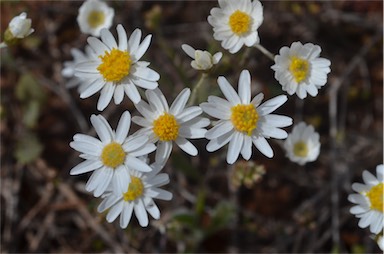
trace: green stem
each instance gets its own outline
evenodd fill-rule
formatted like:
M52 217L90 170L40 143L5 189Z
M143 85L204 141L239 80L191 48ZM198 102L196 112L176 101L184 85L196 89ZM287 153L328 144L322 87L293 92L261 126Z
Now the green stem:
M192 93L188 104L189 106L194 105L194 104L196 100L197 92L200 88L203 83L203 82L208 75L207 73L203 72L199 80L195 86L194 87L192 91Z
M260 44L255 44L254 47L258 49L265 55L270 59L273 61L274 61L274 55Z

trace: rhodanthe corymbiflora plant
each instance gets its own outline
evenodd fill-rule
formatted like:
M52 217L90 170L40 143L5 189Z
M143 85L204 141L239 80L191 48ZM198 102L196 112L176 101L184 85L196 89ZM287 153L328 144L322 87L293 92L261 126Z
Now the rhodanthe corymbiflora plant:
M120 228L127 228L134 213L141 227L150 225L149 215L154 219L160 219L160 208L155 204L154 199L170 201L174 194L162 188L173 180L163 171L173 154L174 149L180 149L188 156L198 157L201 153L209 151L209 156L216 156L228 165L236 163L241 155L243 159L239 165L246 170L236 172L236 187L244 182L250 187L257 184L266 172L263 165L253 162L252 158L271 158L282 149L272 149L271 143L276 142L282 146L288 159L294 167L304 168L306 164L316 161L320 155L320 136L313 125L307 123L287 110L286 102L290 100L304 101L308 95L315 97L326 88L331 61L320 56L321 47L311 42L305 43L298 41L280 43L292 45L281 47L278 54L273 54L263 47L258 30L264 21L263 6L259 0L218 0L217 6L211 9L207 18L213 41L217 47L222 47L222 52L195 49L186 43L181 43L176 47L192 59L190 66L203 77L193 86L174 90L175 98L168 98L164 92L160 75L167 71L149 68L150 62L141 60L151 45L152 35L148 33L142 40L142 29L126 30L122 24L116 24L116 32L108 30L114 25L115 10L104 0L86 0L79 9L77 19L80 31L89 36L83 51L74 47L70 50L73 60L64 62L61 74L67 79L66 88L77 88L81 99L86 99L100 92L96 107L102 114L89 116L96 135L79 133L74 135L70 147L80 153L81 162L70 170L70 176L91 173L84 189L102 200L96 211L104 213L108 222L114 222L118 216ZM377 165L376 177L367 171L363 172L364 184L354 183L351 188L358 193L348 195L348 200L355 204L349 211L359 219L358 227L369 228L379 246L383 250L383 183L384 165ZM258 50L272 61L271 68L274 72L275 83L280 85L277 93L257 92L263 89L252 83L251 72L254 80L259 71L239 60L239 68L219 68L222 63L236 58L238 53L246 47L247 51ZM28 15L24 12L11 20L4 34L1 47L11 46L34 32ZM103 114L113 99L115 110L122 112L115 131ZM209 75L211 81L205 90L209 93L197 101L196 95ZM130 99L128 108L122 102L125 95ZM195 138L205 141L202 151ZM283 116L277 111L285 110ZM291 128L289 135L285 128ZM258 151L253 153L254 145Z

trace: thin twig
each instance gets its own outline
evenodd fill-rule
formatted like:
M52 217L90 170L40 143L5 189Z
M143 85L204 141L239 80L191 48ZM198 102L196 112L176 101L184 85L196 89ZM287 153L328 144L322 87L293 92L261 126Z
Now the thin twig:
M253 46L259 50L271 60L274 61L274 55L268 50L260 44L256 44Z
M188 105L190 106L194 105L196 101L197 93L201 86L204 82L205 78L209 75L207 73L203 72L199 80L195 86L194 87L192 91L190 99Z

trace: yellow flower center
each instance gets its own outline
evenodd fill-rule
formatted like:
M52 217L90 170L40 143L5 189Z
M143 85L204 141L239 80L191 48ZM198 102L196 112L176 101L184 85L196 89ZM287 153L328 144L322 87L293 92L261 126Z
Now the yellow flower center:
M299 141L294 144L293 152L295 156L302 157L306 157L308 154L308 147L306 143L302 141Z
M289 70L295 79L297 83L300 83L306 79L308 75L309 69L309 64L307 60L299 58L295 56L291 58L291 62L289 66Z
M249 32L251 24L251 17L247 14L241 11L237 10L229 17L229 25L232 31L233 32L238 35L241 35L245 33Z
M131 59L129 54L127 51L123 51L113 48L110 52L106 51L104 55L100 55L99 58L103 61L97 68L97 69L106 81L113 82L118 82L120 81L129 74L131 65Z
M101 160L104 165L108 167L115 168L120 165L123 164L126 155L125 152L120 144L113 142L104 147L101 154Z
M256 127L258 119L258 114L254 106L255 105L249 104L245 105L243 104L239 104L237 105L232 107L231 110L231 120L233 125L236 130L240 132L244 132L248 135L251 136L252 132Z
M104 12L100 11L91 11L88 16L87 20L88 24L91 28L95 28L103 24L105 20L105 16Z
M128 191L123 194L123 199L128 202L131 201L133 201L142 196L144 190L144 186L141 180L137 177L131 176L131 181L128 187Z
M370 201L370 208L373 209L383 212L383 191L384 193L383 186L384 188L383 183L379 183L378 185L372 187L366 194Z
M167 113L165 113L159 117L155 120L153 122L153 130L156 136L162 141L171 141L175 140L178 136L179 130L179 125L174 117L175 116Z

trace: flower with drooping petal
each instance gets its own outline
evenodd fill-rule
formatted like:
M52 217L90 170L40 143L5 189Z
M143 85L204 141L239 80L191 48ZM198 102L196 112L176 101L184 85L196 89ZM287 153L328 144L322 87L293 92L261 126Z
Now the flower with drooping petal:
M198 117L202 113L202 109L197 106L185 107L190 95L190 89L186 88L181 91L169 108L166 98L158 88L153 90L147 90L145 94L148 102L142 101L135 105L137 109L143 117L135 115L132 119L133 122L143 127L138 132L140 135L149 136L151 142L158 142L156 153L156 162L163 165L168 159L171 153L174 141L184 152L195 157L198 153L197 149L188 139L194 139L203 138L206 131L205 127L209 125L209 119Z
M308 162L312 162L316 160L319 156L320 150L321 145L319 140L320 138L318 133L314 129L313 125L306 125L303 121L294 126L292 132L288 136L284 143L284 148L286 152L287 157L293 162L299 163L297 164L302 165Z
M68 79L70 80L66 83L66 88L71 88L79 86L82 82L82 78L77 77L73 74L75 74L75 68L77 64L88 61L89 59L94 58L93 54L95 54L91 47L88 44L85 48L85 53L78 49L74 48L72 48L70 52L74 60L70 61L65 61L63 65L64 65L64 67L61 72L62 76ZM81 85L78 90L81 91Z
M34 29L30 27L32 23L31 19L27 18L27 14L24 12L18 16L14 17L10 22L8 28L11 33L15 38L19 38L19 39L27 37L29 35L34 32Z
M148 136L128 136L131 123L131 117L129 112L125 110L120 119L116 131L113 131L105 118L101 115L91 115L91 122L100 140L91 136L83 134L75 134L70 146L81 153L80 157L86 160L71 169L70 174L75 175L93 171L93 172L86 185L86 190L93 193L95 197L100 197L111 183L113 191L117 196L126 191L126 187L131 181L127 170L135 170L143 172L148 172L152 170L148 165L137 157L143 156L153 152L156 148L154 144L148 142Z
M207 70L211 69L214 65L218 63L222 57L222 53L220 52L215 53L213 56L207 51L197 50L186 44L182 44L182 48L187 55L194 59L191 63L191 65L194 69L199 70Z
M153 199L168 200L172 200L172 193L163 189L159 188L169 183L169 176L165 173L159 173L162 168L161 165L153 164L151 166L153 170L148 173L131 170L129 171L131 182L126 187L124 191L118 195L113 192L108 192L103 196L103 200L97 208L100 213L105 211L110 208L106 217L107 221L111 223L120 215L120 228L126 228L128 225L134 212L139 223L142 227L146 227L149 223L148 213L156 220L160 218L160 211Z
M95 36L100 36L100 33L103 28L109 29L112 24L114 16L114 9L108 6L106 2L97 0L86 0L81 6L77 17L77 21L80 28L81 32L85 34L89 34Z
M383 205L384 187L384 165L383 164L376 166L376 177L366 170L364 171L362 176L363 178L364 184L358 183L352 183L352 189L358 193L356 194L351 194L348 196L348 200L356 205L351 208L350 212L360 219L358 225L361 228L365 228L369 226L372 233L377 234L383 230L384 226L384 209Z
M264 96L261 92L251 100L251 77L248 70L243 70L240 75L238 86L238 94L224 76L218 78L219 87L226 98L226 100L216 96L209 96L207 102L200 105L204 112L211 116L219 119L215 125L205 135L210 141L207 146L207 151L212 152L217 150L229 143L228 151L226 159L229 164L233 164L237 159L240 153L245 160L249 160L252 154L252 142L259 151L269 158L273 157L273 151L265 138L270 138L283 139L287 137L287 133L279 128L288 126L292 124L292 118L271 113L287 101L287 96L281 95L273 98L260 105Z
M16 44L19 40L24 38L28 36L35 31L32 27L31 29L31 23L32 23L31 19L27 19L27 14L24 12L19 15L14 17L10 22L7 28L4 33L4 42L0 43L0 48L4 48L10 45Z
M330 61L327 59L319 57L321 50L320 46L309 43L303 44L300 42L295 42L289 47L282 47L279 52L280 55L275 55L275 64L271 67L275 72L275 78L282 86L283 91L287 91L290 96L296 93L299 98L303 99L307 97L307 93L314 97L318 94L319 89L327 83L327 74L330 73Z
M90 37L87 40L90 46L95 52L95 57L86 62L80 63L76 66L75 75L85 79L80 97L85 98L89 97L101 90L101 94L96 108L101 111L105 109L113 97L115 104L121 104L125 92L132 102L137 103L140 101L141 97L136 86L146 89L154 89L158 86L159 74L148 67L149 62L139 61L149 47L151 39L151 35L147 35L141 43L141 30L137 29L133 32L128 41L127 35L122 25L117 25L118 40L118 44L110 31L106 29L101 30L101 42L98 38Z
M237 52L245 45L248 47L252 47L260 41L257 30L263 21L263 8L261 4L258 0L220 0L218 1L220 8L214 8L210 11L210 15L208 18L208 22L213 28L214 33L213 36L215 40L221 41L221 46L233 54Z

